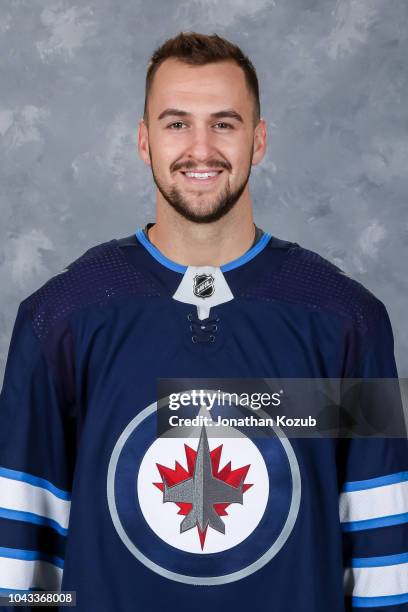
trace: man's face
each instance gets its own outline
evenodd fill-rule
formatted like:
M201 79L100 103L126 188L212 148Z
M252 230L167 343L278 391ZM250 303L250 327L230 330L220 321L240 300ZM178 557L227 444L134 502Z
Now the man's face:
M244 74L241 68L232 61L213 63L202 66L191 66L173 58L164 61L155 74L148 102L149 128L141 121L139 127L139 152L144 161L151 166L153 177L160 194L179 214L194 222L207 223L221 218L234 206L246 189L252 165L258 163L263 157L265 146L264 123L262 119L255 130L253 121L254 101L247 87Z

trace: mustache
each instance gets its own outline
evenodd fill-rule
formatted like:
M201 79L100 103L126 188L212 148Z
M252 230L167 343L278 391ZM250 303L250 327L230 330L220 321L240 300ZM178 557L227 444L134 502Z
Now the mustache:
M195 169L205 167L209 169L215 169L213 170L222 169L231 170L230 164L226 162L214 160L212 162L211 160L206 163L199 165L196 163L191 161L187 161L183 163L179 162L174 164L172 170L174 172L179 170L186 171L192 171Z

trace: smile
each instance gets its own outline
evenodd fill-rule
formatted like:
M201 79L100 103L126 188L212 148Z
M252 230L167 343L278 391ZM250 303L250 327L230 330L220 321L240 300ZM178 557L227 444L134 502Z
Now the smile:
M222 172L222 171L207 171L203 172L191 171L181 172L188 181L193 183L197 182L204 183L212 183L216 181L218 177Z

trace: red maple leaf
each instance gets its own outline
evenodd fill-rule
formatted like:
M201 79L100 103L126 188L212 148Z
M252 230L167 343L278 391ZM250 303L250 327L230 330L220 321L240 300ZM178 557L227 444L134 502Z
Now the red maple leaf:
M187 470L176 460L174 469L155 463L158 469L163 482L158 483L153 483L162 493L164 489L164 481L168 486L172 486L193 476L195 463L197 452L186 444L184 444L187 466ZM223 446L222 444L210 452L213 476L223 481L236 488L244 481L251 464L232 470L230 461L220 471L219 468ZM186 516L192 508L192 503L175 502L179 509L178 514ZM219 516L228 516L226 509L231 504L227 503L214 504L214 508ZM198 533L202 550L203 550L207 531L207 527L202 532L197 524ZM249 489L254 484L243 483L243 492Z

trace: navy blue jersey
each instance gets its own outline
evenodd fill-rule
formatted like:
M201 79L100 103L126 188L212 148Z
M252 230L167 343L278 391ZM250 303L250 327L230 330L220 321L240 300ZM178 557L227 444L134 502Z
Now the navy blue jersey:
M0 398L0 587L4 592L34 589L77 591L77 611L119 612L208 611L344 612L354 607L400 612L408 606L408 456L406 439L287 439L284 445L279 439L164 439L157 435L155 416L157 378L367 378L396 377L392 332L385 306L370 292L315 253L266 234L241 257L220 267L184 267L163 256L140 230L135 235L98 244L20 303L13 331ZM207 466L207 504L199 522L189 501L198 463ZM223 503L217 501L217 490L224 490Z

